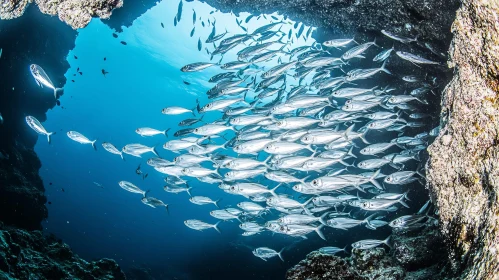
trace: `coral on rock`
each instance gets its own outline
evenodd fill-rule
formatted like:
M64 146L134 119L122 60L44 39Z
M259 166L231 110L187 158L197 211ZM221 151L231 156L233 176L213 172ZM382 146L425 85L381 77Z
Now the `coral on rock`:
M39 231L27 231L19 229L8 228L4 228L0 224L0 279L114 279L118 280L122 279L126 279L124 274L118 265L114 260L104 259L88 262L75 255L68 246L52 237L46 237Z
M451 257L457 270L465 270L464 279L496 279L499 272L499 183L499 22L499 2L494 0L475 1L465 0L458 13L452 29L454 36L451 46L451 64L456 67L456 72L452 81L444 92L442 100L442 132L429 148L430 160L427 166L428 186L436 201L440 214L442 229L452 253Z

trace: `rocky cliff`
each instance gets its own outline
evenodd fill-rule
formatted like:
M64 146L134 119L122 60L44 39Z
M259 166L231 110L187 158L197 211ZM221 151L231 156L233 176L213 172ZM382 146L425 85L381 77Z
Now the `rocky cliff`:
M499 272L499 201L499 27L499 1L464 1L452 26L453 38L450 50L451 59L450 64L455 67L455 75L443 93L441 115L443 128L441 134L429 148L430 158L427 167L428 186L436 201L439 209L443 233L446 237L455 269L465 269L464 279L497 279Z

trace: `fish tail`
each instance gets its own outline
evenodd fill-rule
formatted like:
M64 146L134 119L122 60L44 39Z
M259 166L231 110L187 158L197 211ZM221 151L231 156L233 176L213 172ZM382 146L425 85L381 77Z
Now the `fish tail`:
M384 241L383 239L383 243L387 245L391 249L393 245L391 242L391 236L388 236Z
M54 96L56 100L58 97L58 96L57 92L62 90L62 88L54 88Z
M46 134L49 145L51 143L51 139L50 136L54 134L55 134L55 132L51 132Z
M408 204L402 200L405 198L405 195L401 197L401 198L397 201L405 207L408 208L410 208Z
M276 195L275 190L281 186L281 184L278 184L277 186L270 190L270 192L273 196L277 196L277 193Z
M428 102L427 101L422 99L416 98L417 101L423 104L428 105Z
M386 64L388 60L385 60L382 65L381 67L381 71L382 71L388 74L392 75L392 73L386 68Z
M159 156L156 150L156 147L152 147L151 150L152 154L153 152L158 158Z
M214 202L215 206L218 208L219 208L221 207L217 204L223 199L219 199L215 201Z
M165 207L168 214L169 215L170 214L168 206L170 205L166 204Z
M357 156L353 154L353 145L348 152L347 155L351 156L352 157L357 158Z
M323 225L327 226L327 221L324 219L332 212L325 212L324 214L319 217L319 222Z
M218 222L214 225L213 226L213 227L217 232L221 234L221 232L219 228L218 229L218 225L222 222L220 221Z
M123 160L125 160L123 155L123 151L122 153L121 151L120 156L122 159Z
M192 188L193 187L188 187L186 191L190 197L192 197L192 193L191 195L190 191Z
M284 262L284 260L282 256L282 253L286 247L282 248L278 253L278 257Z
M147 197L147 194L151 191L149 190L148 190L143 193L143 197Z
M164 132L163 130L163 134L167 137L170 137L168 135L168 131L172 128L170 128L166 129Z
M325 225L321 225L315 229L316 233L318 234L321 239L326 240L326 239L322 231L322 229L324 226Z
M94 149L94 150L98 150L97 149L95 144L97 140L95 140L91 142L92 146Z

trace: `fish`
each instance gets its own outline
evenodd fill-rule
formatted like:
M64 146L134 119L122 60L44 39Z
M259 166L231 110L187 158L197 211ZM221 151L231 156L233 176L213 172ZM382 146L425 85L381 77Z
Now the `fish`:
M201 70L206 68L210 66L213 66L211 65L208 66L209 63L206 63L202 64L198 64L198 66L193 69L199 69ZM201 37L200 39L199 37L198 42L198 46L197 44L198 50L199 51L201 51L202 47ZM191 72L191 70L183 70L183 72ZM200 71L198 70L193 70L196 71ZM186 69L184 68L186 67L182 68L182 69Z
M1 126L4 122L4 120L2 115L0 112L0 124Z
M177 115L185 113L190 113L194 114L193 111L194 110L191 110L176 106L171 106L173 107L167 107L163 109L162 110L162 114L169 115Z
M368 239L355 242L350 245L355 249L364 250L373 248L378 246L384 244L391 248L392 245L389 243L390 241L391 236L390 236L384 240L382 240Z
M180 0L180 2L179 2L176 16L177 22L180 22L182 14L183 2L184 1Z
M53 83L43 69L43 68L38 65L34 64L30 64L30 71L38 86L42 87L43 89L43 86L47 87L53 90L54 94L54 98L57 100L58 96L57 92L62 90L62 88L59 88L55 87Z
M441 63L439 62L432 61L410 53L401 51L397 51L396 54L401 58L410 62L414 64L424 64L441 65Z
M391 48L386 50L384 50L382 51L373 58L373 61L383 61L387 59L390 55L391 53L394 49L394 47Z
M50 137L56 132L47 132L47 131L43 126L35 117L31 116L27 116L25 119L29 127L33 129L36 133L44 135L47 137L47 140L49 144L51 143L51 139Z
M199 205L214 204L218 209L219 207L218 203L220 200L213 201L213 200L207 197L201 196L194 196L189 198L189 201L195 204Z
M124 41L119 42L123 45L127 45L128 44Z
M270 258L277 256L284 262L284 260L282 256L282 252L284 249L284 248L279 252L276 251L272 249L265 247L261 247L254 249L252 252L255 256L265 261Z
M218 222L215 224L209 224L198 220L190 219L192 220L188 220L184 221L184 224L188 227L192 229L200 231L211 228L215 229L218 233L221 233L218 227L218 226L220 222Z
M168 204L166 204L162 201L158 199L157 198L144 196L141 200L142 203L153 208L160 207L165 207L166 211L169 212Z
M346 247L344 248L333 247L329 246L331 247L323 247L316 251L320 251L318 252L325 255L334 255L340 252L346 252Z
M190 33L190 37L194 37L193 36L195 32L195 26L194 26ZM199 45L198 48L199 50Z
M121 158L124 159L123 154L123 152L118 149L112 144L108 142L103 142L102 145L105 150L113 154L120 155Z
M411 38L405 37L398 35L395 34L386 30L381 30L381 33L386 36L392 39L406 44L408 43L415 42L417 41L417 37L415 38Z
M195 72L200 71L213 66L217 64L211 63L206 63L200 62L198 63L194 63L183 66L181 69L182 72ZM201 48L198 43L198 49L200 49Z
M339 48L344 47L348 45L353 42L355 42L354 38L350 39L335 39L326 41L321 44L326 47L330 47Z
M182 121L177 125L180 126L190 126L199 122L202 122L202 120L204 116L204 115L200 117L202 118L196 119L187 119Z
M193 25L195 25L196 21L196 17L197 19L196 14L196 13L194 9L193 10L193 16L192 17Z
M168 134L167 134L170 129L170 128L167 129L162 131L147 127L141 127L143 128L138 128L134 131L138 134L143 137L148 136L152 136L160 134L162 134L168 137Z
M159 157L154 147L150 147L140 144L127 144L122 148L122 152L136 157L141 157L141 155L146 153L150 152Z
M129 192L141 194L144 198L148 192L149 191L144 191L132 183L125 181L121 181L118 183L120 187Z
M82 134L78 132L74 131L69 131L68 133L67 131L67 136L72 140L82 144L91 144L94 149L96 150L95 142L98 140L90 141L92 140L90 140Z

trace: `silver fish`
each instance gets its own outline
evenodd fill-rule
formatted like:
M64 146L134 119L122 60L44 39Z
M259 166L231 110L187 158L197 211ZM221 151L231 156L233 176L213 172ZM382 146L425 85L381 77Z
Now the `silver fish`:
M25 119L27 124L36 132L39 134L41 134L47 136L48 143L52 142L50 136L56 133L54 132L47 132L46 130L40 122L35 118L31 116L27 116Z
M94 149L96 149L95 143L97 140L92 141L80 133L75 131L69 131L68 133L67 131L67 136L71 139L79 143L84 144L91 144Z
M46 73L40 66L35 64L31 64L30 67L30 71L35 80L40 87L46 86L54 91L54 96L56 100L58 96L57 93L59 91L63 89L59 88L56 88Z
M272 249L265 247L259 247L261 248L257 248L252 251L253 254L258 257L265 261L269 258L271 258L277 256L284 262L284 259L283 259L281 254L284 249L279 252L276 251Z
M118 149L112 144L108 142L103 142L102 145L105 150L111 153L118 155L120 155L123 160L123 152Z
M145 197L148 191L144 191L140 189L140 188L133 184L129 182L125 181L120 181L119 184L119 186L127 191L134 193L138 193L143 195Z
M192 229L200 231L211 228L215 229L216 231L220 233L218 226L220 222L218 222L215 224L209 224L198 220L190 219L192 220L188 220L184 221L184 224L188 227Z

